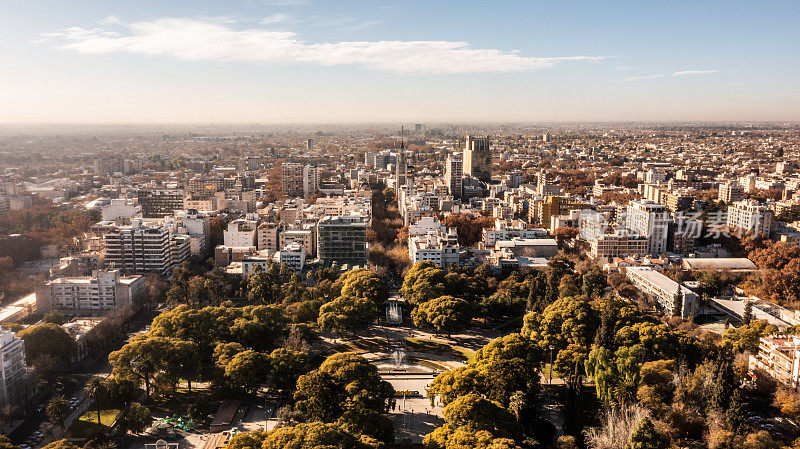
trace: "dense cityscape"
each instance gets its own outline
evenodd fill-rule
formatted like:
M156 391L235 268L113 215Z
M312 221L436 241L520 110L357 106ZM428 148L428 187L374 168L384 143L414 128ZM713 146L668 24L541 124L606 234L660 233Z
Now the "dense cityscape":
M303 0L2 0L0 4L0 247L0 449L800 449L800 36L798 0L549 1Z
M800 128L790 124L718 124L466 125L412 123L407 125L231 127L88 127L75 129L6 127L0 140L1 188L2 420L9 447L196 447L203 448L342 447L353 448L422 446L432 448L794 447L800 413L800 170Z

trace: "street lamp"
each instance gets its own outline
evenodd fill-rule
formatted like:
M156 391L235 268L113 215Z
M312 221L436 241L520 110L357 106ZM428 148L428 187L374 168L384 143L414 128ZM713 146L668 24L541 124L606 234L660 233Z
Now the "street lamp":
M553 345L549 345L550 353L550 361L549 376L549 380L548 385L551 385L552 383L553 360L553 349L554 349Z

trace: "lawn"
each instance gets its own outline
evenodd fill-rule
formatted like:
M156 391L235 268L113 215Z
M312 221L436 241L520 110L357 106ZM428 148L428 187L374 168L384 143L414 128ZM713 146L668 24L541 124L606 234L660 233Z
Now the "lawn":
M451 356L466 363L474 362L475 352L466 348L436 341L416 338L410 338L406 340L406 349L413 352L447 355Z
M105 426L111 426L114 422L120 412L120 410L116 408L109 409L101 409L100 416L101 424ZM79 421L85 421L91 423L97 424L97 413L96 409L90 408L79 419Z

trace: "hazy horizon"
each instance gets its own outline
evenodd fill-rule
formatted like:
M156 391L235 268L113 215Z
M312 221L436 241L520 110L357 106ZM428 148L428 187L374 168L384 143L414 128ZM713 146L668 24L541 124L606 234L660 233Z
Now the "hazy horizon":
M798 2L772 2L767 5L744 2L596 3L563 4L558 2L466 4L458 2L326 2L311 0L245 0L237 2L87 2L72 4L11 0L0 5L0 48L7 61L0 69L0 123L21 124L354 124L419 123L800 122L800 60L796 48L800 33L792 19L800 13Z

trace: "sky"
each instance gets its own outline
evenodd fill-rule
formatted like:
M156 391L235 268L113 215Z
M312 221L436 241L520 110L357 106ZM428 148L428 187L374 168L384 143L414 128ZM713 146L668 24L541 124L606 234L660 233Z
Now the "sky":
M800 121L800 1L495 1L204 0L70 1L0 0L0 123L296 123L415 122Z

